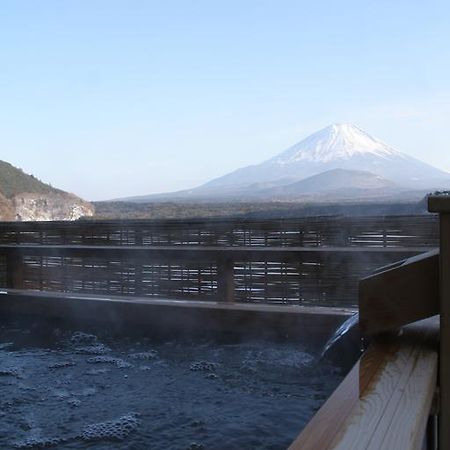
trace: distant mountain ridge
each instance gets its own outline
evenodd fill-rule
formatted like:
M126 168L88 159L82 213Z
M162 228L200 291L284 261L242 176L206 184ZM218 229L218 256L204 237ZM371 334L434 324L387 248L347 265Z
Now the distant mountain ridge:
M273 182L280 179L291 182L298 181L305 178L328 170L337 169L358 170L370 172L388 179L409 188L427 188L434 183L450 178L450 174L444 172L395 149L370 135L356 126L348 124L334 124L317 132L272 158L260 164L242 168L207 183L196 189L200 190L233 185L243 185L253 182Z
M266 196L278 201L285 200L289 200L312 195L326 197L332 196L342 198L351 198L357 195L361 197L379 197L397 194L403 190L394 183L380 176L365 171L361 171L341 169L332 169L291 184L273 187L259 193L261 198Z
M0 220L75 220L84 216L92 216L94 212L93 205L72 194L53 187L26 173L7 162L0 160Z
M251 200L255 198L269 201L287 198L300 201L307 197L324 192L324 185L328 186L328 196L339 198L343 195L352 197L379 195L383 197L390 194L401 195L402 190L409 195L416 190L418 198L428 190L450 188L450 174L399 151L352 124L333 124L311 135L277 155L259 164L244 167L212 180L196 188L177 192L128 198L121 200L141 202L151 201L224 200ZM328 176L306 182L307 179L324 173ZM364 187L364 179L370 183Z

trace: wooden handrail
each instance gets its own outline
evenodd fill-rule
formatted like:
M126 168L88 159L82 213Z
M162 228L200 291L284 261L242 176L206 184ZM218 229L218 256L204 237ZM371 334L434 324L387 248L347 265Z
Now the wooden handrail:
M248 219L242 218L224 219L110 220L101 220L66 222L0 222L0 242L18 244L54 244L63 245L72 243L114 245L151 245L172 244L182 245L249 246L355 246L406 247L418 245L434 246L438 244L438 224L437 217L430 215L417 215L413 216L397 216L359 217L337 216L307 217L291 219Z
M438 318L432 318L404 327L402 336L394 334L374 341L354 367L289 448L291 450L422 450L426 428L437 381L437 338L439 327Z

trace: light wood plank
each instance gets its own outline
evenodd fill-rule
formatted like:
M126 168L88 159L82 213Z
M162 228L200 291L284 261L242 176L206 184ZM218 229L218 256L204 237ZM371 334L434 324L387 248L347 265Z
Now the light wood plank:
M431 406L435 390L437 378L437 365L438 357L436 352L422 351L418 354L411 374L394 411L388 410L384 414L383 419L368 448L370 450L417 450L421 449Z
M338 450L358 450L368 448L373 436L376 434L378 426L383 419L390 402L398 402L398 398L401 394L401 390L408 378L413 365L413 347L402 347L397 353L394 360L384 365L376 376L376 380L370 388L363 392L353 411L351 416L344 425L339 436L336 437L330 448Z
M423 441L427 421L436 385L437 371L437 351L435 339L439 323L436 317L405 327L402 336L391 335L373 344L329 399L313 418L290 448L290 450L375 450L379 449L392 450L411 450L419 449Z

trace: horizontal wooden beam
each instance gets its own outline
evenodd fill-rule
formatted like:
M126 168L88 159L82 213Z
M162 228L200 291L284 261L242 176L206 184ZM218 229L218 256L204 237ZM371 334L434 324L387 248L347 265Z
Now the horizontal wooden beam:
M284 338L294 339L298 342L308 342L320 348L329 338L331 333L356 311L342 308L309 307L229 303L222 301L209 301L177 300L160 298L152 299L141 297L111 296L88 294L28 291L24 290L8 289L0 291L0 314L2 318L12 317L16 319L22 316L68 322L77 327L89 324L99 324L102 328L107 327L109 331L120 330L130 333L139 329L144 332L172 336L176 333L184 332L190 335L207 331L216 333L227 332L261 338Z
M135 296L131 297L118 295L110 296L95 294L72 293L64 292L38 291L31 291L20 289L0 289L0 299L10 298L14 302L19 302L25 299L39 298L45 301L55 299L68 301L73 300L86 301L90 300L100 302L112 304L116 303L135 304L147 304L153 306L160 306L175 307L187 309L205 309L261 312L275 314L275 313L309 315L317 317L321 316L325 317L334 316L338 317L341 323L356 314L356 308L349 308L318 306L305 306L277 305L250 303L228 303L221 301L203 301L162 298L152 298Z
M376 274L360 280L359 288L359 315L361 332L365 335L369 335L398 328L409 323L439 314L439 250L432 251L412 257L389 266L384 270L380 270Z
M138 258L148 261L172 261L176 260L183 261L208 261L213 262L220 258L235 261L256 261L291 262L301 261L305 257L313 257L323 259L340 257L348 259L364 260L369 257L371 262L378 260L384 264L386 257L395 258L403 258L415 255L429 249L421 247L406 248L360 247L217 247L195 246L125 246L57 245L0 245L0 254L8 255L17 254L31 256L64 257L62 256L79 257Z
M218 218L193 218L123 219L103 219L72 221L30 221L12 222L0 221L0 229L9 230L21 230L32 231L38 229L54 229L55 227L77 229L94 229L100 227L128 228L141 227L152 227L176 225L180 225L184 228L188 225L203 225L210 227L215 225L228 227L231 223L242 228L249 225L263 228L269 226L280 228L280 226L294 224L292 225L325 226L329 228L337 224L348 223L353 225L366 224L396 224L414 221L419 221L430 223L434 220L432 216L420 214L406 215L372 216L358 216L352 217L340 215L312 216L279 219L267 218L247 218L243 217L235 218L224 217Z

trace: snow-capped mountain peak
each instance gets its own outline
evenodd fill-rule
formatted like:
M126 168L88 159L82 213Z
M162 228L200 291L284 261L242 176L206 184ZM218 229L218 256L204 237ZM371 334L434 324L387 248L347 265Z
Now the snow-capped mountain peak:
M414 189L423 188L427 189L447 185L450 175L417 159L399 151L370 135L356 126L344 123L331 125L307 137L298 143L268 160L258 164L242 168L213 180L198 188L198 190L237 190L263 184L272 186L286 184L301 180L323 172L335 169L355 170L369 172L387 179L401 186Z
M344 159L349 159L355 156L371 154L371 155L383 158L389 158L393 156L403 156L403 154L386 144L370 135L355 125L343 123L331 125L313 134L272 159L272 161L282 165L304 161L322 163L327 163L335 160Z
M214 200L221 199L257 199L273 200L288 196L290 200L302 198L302 195L326 191L330 196L335 189L336 198L343 194L343 189L357 198L366 195L365 190L372 197L376 192L381 196L400 191L406 192L413 190L421 191L446 190L450 187L450 174L397 150L353 125L344 123L331 125L315 133L279 154L261 163L240 168L193 189L170 194L160 194L159 199L181 198ZM151 201L152 196L145 196L137 201Z

